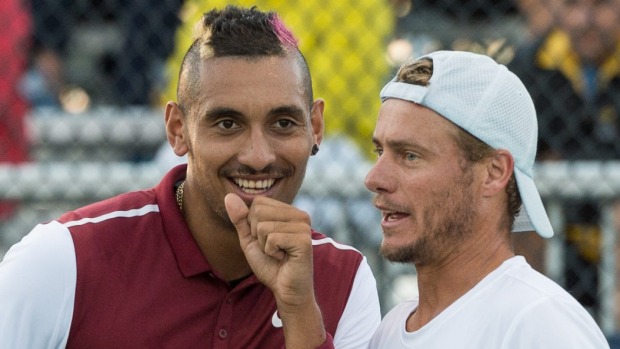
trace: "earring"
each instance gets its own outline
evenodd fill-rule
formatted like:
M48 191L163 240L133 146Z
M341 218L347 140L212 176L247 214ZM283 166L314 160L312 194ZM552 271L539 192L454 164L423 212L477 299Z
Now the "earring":
M311 151L311 155L313 156L317 154L319 150L319 148L317 144L314 144Z

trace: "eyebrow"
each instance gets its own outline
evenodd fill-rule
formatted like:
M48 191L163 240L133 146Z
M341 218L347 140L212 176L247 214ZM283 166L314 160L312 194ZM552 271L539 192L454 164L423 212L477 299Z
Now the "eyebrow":
M298 119L303 119L305 116L305 111L297 106L293 105L284 105L286 106L281 106L271 110L268 114L272 116L279 115L289 115Z
M293 117L297 119L305 119L305 111L301 108L297 106L293 105L286 105L271 109L268 113L269 117L280 115L288 115ZM240 111L233 108L227 107L217 107L207 111L205 114L206 119L216 119L224 116L238 118L242 118L245 114Z
M403 140L387 140L389 141L385 142L387 146L397 149L410 147L414 147L416 146L411 143ZM382 142L375 137L372 138L372 143L376 145L382 145Z
M433 151L423 146L404 140L387 140L383 145L377 138L373 137L372 140L373 144L376 146L388 147L395 150L400 150L407 149L414 150L420 152L433 152Z
M206 112L205 117L208 119L215 119L219 117L226 116L231 116L240 117L244 115L239 111L232 108L224 107L219 107L217 108L211 109Z

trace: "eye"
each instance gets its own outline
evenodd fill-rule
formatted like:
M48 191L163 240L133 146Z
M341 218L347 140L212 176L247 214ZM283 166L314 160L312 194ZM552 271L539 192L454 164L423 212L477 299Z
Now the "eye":
M289 128L295 125L295 123L293 120L287 119L279 119L272 125L276 128L284 129Z
M220 128L227 130L233 129L233 128L237 127L237 125L235 121L229 119L225 119L218 122L217 121L217 126Z
M371 151L377 155L377 157L378 157L382 155L383 151L383 149L378 147L374 149Z
M418 157L415 153L410 152L406 152L405 155L405 159L408 161L414 161L419 158Z

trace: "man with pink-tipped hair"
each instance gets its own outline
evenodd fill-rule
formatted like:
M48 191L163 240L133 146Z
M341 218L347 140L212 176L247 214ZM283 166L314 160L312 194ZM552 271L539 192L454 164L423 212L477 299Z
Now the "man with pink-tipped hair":
M338 243L312 229L309 215L291 205L301 185L310 156L316 153L323 137L323 100L313 98L310 74L295 39L275 13L229 6L206 13L196 27L195 40L185 55L181 68L176 102L168 102L164 115L169 144L178 156L187 155L187 164L174 167L155 188L125 194L65 213L58 219L38 226L7 253L0 267L0 348L335 348L365 348L380 320L376 283L364 256L359 251Z

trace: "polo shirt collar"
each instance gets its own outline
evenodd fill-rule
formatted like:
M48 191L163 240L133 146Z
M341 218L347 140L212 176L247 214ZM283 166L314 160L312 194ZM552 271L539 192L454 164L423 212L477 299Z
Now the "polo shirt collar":
M191 277L203 273L213 272L212 268L207 261L191 233L177 204L175 194L176 183L185 179L187 165L183 164L175 167L169 171L155 188L155 192L162 220L164 230L174 254L179 268L185 277Z

